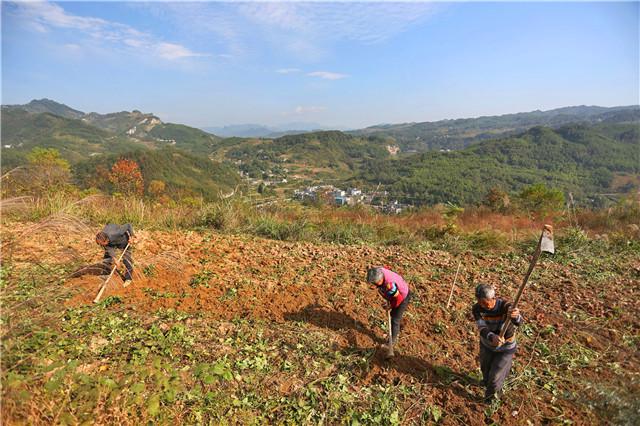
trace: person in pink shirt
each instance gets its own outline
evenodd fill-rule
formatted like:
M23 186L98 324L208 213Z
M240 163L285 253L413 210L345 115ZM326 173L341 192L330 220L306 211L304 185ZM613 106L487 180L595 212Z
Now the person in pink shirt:
M392 346L395 346L398 340L402 318L410 302L412 295L406 282L400 275L384 267L373 267L368 269L367 274L367 282L374 285L380 294L386 301L386 309L391 310L392 336Z

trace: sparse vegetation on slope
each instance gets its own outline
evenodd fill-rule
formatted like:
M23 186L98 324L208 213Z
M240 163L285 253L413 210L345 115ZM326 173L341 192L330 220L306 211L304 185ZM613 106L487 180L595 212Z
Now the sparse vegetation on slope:
M521 307L527 321L518 334L520 348L507 387L508 397L491 407L481 404L475 327L468 317L476 281L496 283L502 296L511 296L527 264L537 232L527 230L505 248L491 254L482 244L493 231L477 226L471 233L480 245L450 252L435 249L435 245L411 243L407 246L351 245L266 240L246 235L226 235L208 230L148 231L137 226L136 281L125 290L116 279L99 306L90 303L101 281L98 277L63 279L73 268L100 258L91 234L107 216L94 216L95 224L48 220L40 224L15 222L16 216L3 215L3 251L2 376L3 422L39 424L63 423L247 423L452 424L535 424L559 422L628 424L638 412L638 318L638 235L592 239L577 228L559 230L556 257L543 259ZM384 334L384 316L375 293L362 283L362 273L369 264L388 264L408 278L416 294L406 318L397 358L383 363L376 350ZM106 202L85 202L59 208L84 214L102 211L115 219L148 220L147 216L131 217L134 205L106 209ZM408 226L410 232L430 233L436 217L423 216L424 221L374 216L368 227ZM464 265L450 310L443 308L459 261ZM467 232L443 225L441 232L462 240ZM351 219L367 225L367 214L355 211ZM314 220L291 217L287 223L281 215L282 224ZM349 223L343 209L335 219Z

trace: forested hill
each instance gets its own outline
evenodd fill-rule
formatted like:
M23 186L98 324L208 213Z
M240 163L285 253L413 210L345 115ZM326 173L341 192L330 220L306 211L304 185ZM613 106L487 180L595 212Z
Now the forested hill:
M80 187L93 187L108 191L112 191L111 184L107 176L110 169L121 157L134 161L138 164L146 186L153 181L162 182L165 193L176 199L187 197L201 197L207 200L217 199L222 194L226 194L233 191L240 182L240 177L235 169L230 165L211 160L206 157L190 154L178 149L168 147L157 150L140 149L123 153L119 155L106 155L93 157L74 166L74 177Z
M2 107L2 168L8 170L27 163L27 157L34 148L52 148L58 151L62 159L70 162L73 178L81 188L96 187L111 191L108 173L119 158L126 158L139 164L146 185L154 180L161 181L167 194L176 197L191 196L214 200L221 193L229 193L240 181L237 170L231 166L212 160L208 157L217 139L199 130L185 126L161 123L152 129L153 135L141 138L120 134L94 126L85 120L61 117L48 112L30 112L20 108Z
M61 122L55 125L59 128L66 126L77 128L84 126L91 126L110 133L110 137L117 137L126 138L134 142L148 142L160 147L170 145L195 153L207 155L211 153L214 146L221 138L199 129L179 124L165 123L153 114L141 112L137 110L101 114L93 112L87 113L73 109L63 104L47 99L32 101L24 105L6 105L2 107L3 121L7 118L14 121L19 117L19 126L28 129L32 127L41 127L42 130L46 130L46 126L33 122L42 119L39 114L46 114L64 119L75 119L83 123ZM5 135L3 130L3 140Z
M21 110L33 113L48 113L65 118L80 118L84 116L84 112L74 109L68 106L49 99L44 98L39 100L31 100L28 104L20 105L2 105L3 110Z
M498 188L507 192L516 192L529 185L540 183L572 193L580 200L594 199L595 194L621 189L612 187L617 176L637 176L640 171L640 132L636 124L607 124L591 125L573 124L555 130L544 127L536 127L518 136L487 141L459 151L415 154L397 160L391 159L368 161L354 182L372 185L383 184L394 197L411 204L431 204L445 202L460 204L476 203L482 201L491 188Z
M97 118L90 119L92 113L81 119L69 118L48 112L32 112L16 107L2 107L2 116L3 166L14 166L22 162L26 153L34 147L55 148L70 162L78 162L90 156L107 153L121 153L144 146L151 148L159 148L170 146L196 154L209 156L221 139L196 128L177 124L159 122L152 116L136 112L107 114ZM138 123L129 128L135 130L128 133L122 130L132 123Z
M80 162L92 155L108 153L122 153L143 146L142 142L95 127L81 120L61 117L50 113L33 113L19 108L2 108L2 167L12 167L24 163L26 154L35 147L57 149L64 158L72 163Z
M640 122L640 105L608 108L593 106L566 107L547 111L539 111L474 118L447 120L432 122L395 124L374 126L352 132L356 135L376 135L393 138L403 151L413 151L422 152L431 150L450 149L460 149L477 142L502 136L507 136L519 133L535 126L558 127L572 123L584 123L582 124Z
M385 140L376 136L366 137L357 137L338 131L322 131L295 135L289 135L274 139L251 139L229 138L218 144L217 153L219 157L235 161L243 171L254 177L260 177L265 170L280 170L287 169L290 174L307 177L314 175L319 178L336 179L349 177L360 168L364 161L371 159L380 159L390 157L396 147Z

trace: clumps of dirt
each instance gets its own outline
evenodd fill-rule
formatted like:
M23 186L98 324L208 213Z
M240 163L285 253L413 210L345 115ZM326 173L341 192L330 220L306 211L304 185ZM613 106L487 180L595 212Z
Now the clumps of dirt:
M131 286L124 288L120 276L114 276L103 297L118 296L124 306L149 314L168 309L200 314L207 319L224 322L238 317L285 324L293 321L331 336L333 350L368 356L368 367L360 372L359 383L363 385L380 382L424 386L425 398L456 411L462 419L474 418L486 408L479 403L480 388L477 381L477 334L470 316L474 285L480 281L496 284L500 296L511 299L527 266L526 258L467 255L456 258L443 251L415 251L402 247L376 247L284 242L212 233L139 232L140 242L134 247L135 279ZM539 361L542 356L567 357L567 362L591 362L605 363L621 362L628 371L640 372L640 356L630 351L619 332L611 334L611 330L639 330L640 326L636 313L640 310L640 285L636 279L612 277L594 286L581 280L580 267L543 260L536 270L520 307L525 319L537 332L521 331L518 338L522 343L514 363L515 378L531 365L541 371L548 367ZM400 341L393 359L385 360L379 348L386 340L382 327L386 319L377 293L364 282L365 270L372 265L387 265L407 278L415 297L406 314ZM34 260L63 263L69 259L62 254L66 251L88 263L98 262L103 254L94 242L62 235L40 235L36 240L21 242L13 254L13 261L28 263ZM517 424L527 418L542 420L556 417L553 406L584 419L571 401L544 394L534 396L539 405L526 404L517 410L517 416L502 412L491 418L502 424ZM104 279L94 275L66 280L65 285L75 289L76 295L66 302L72 306L91 304ZM616 380L611 374L593 369L584 369L580 379L592 381ZM451 308L444 309L459 259L465 266L457 281ZM274 383L285 394L295 391L301 384L287 381ZM567 341L580 345L567 349ZM407 407L407 416L412 416L411 407Z

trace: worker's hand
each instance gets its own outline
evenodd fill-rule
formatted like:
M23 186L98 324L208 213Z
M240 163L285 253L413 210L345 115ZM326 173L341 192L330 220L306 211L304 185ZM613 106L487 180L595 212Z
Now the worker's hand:
M509 308L508 312L508 316L513 319L517 319L520 315L520 312L518 308L512 309L513 308Z
M382 308L386 310L391 310L391 306L390 302L385 300L382 304Z
M492 334L490 340L491 340L491 344L496 347L503 345L505 343L505 339L497 334Z

